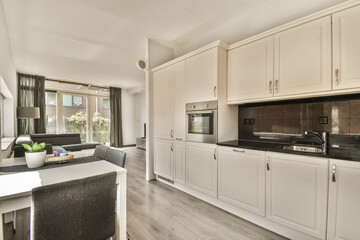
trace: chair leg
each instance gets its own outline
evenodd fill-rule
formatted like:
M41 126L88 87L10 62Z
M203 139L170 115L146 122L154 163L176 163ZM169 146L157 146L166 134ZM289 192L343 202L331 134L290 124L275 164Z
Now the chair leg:
M13 211L13 231L15 234L16 230L16 211Z

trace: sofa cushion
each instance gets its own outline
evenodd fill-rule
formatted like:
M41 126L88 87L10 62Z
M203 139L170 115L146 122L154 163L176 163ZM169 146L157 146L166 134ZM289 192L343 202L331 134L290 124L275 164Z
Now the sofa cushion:
M106 158L105 159L110 162L118 166L123 167L124 167L125 163L126 155L126 153L118 149L113 148L109 148L109 149L106 154Z
M69 134L33 134L31 135L31 139L35 142L41 142L50 143L53 145L64 145L77 144L81 143L80 133L71 133Z
M61 145L61 147L65 149L67 151L79 151L87 149L92 149L96 147L96 146L100 144L101 143L95 142L88 142L84 143L72 144Z
M32 145L33 143L32 138L31 140L30 135L28 135L22 134L24 135L19 135L17 138L15 143L17 144L15 145L20 145L25 144Z
M106 155L108 150L109 150L109 147L106 146L102 144L101 144L97 146L96 147L94 152L94 156L98 157L102 159L106 159Z

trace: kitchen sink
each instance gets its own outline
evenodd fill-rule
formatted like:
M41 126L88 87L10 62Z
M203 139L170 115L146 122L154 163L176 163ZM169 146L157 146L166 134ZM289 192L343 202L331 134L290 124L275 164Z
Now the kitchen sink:
M298 145L286 145L281 147L285 150L296 151L304 152L315 153L323 153L323 150L321 146L317 147L318 146L314 146Z

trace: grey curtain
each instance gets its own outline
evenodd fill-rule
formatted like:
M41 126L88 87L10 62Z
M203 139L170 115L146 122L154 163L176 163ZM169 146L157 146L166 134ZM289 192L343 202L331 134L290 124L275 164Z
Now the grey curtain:
M40 119L30 119L30 128L34 129L35 133L46 133L46 127L45 118L46 114L45 99L45 77L18 73L18 107L39 107L40 111ZM26 119L18 119L18 134L24 134L26 127Z
M110 145L114 147L121 147L123 146L122 133L122 109L121 92L121 88L118 88L110 87L110 115L111 119L110 124Z

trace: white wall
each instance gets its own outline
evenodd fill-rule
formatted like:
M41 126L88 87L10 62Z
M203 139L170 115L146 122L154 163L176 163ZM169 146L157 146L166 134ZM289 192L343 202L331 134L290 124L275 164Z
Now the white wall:
M4 102L4 106L6 103L6 113L4 119L6 116L4 127L4 136L15 136L15 125L16 127L15 118L15 114L17 94L16 68L15 67L11 48L8 33L7 27L4 14L2 1L0 1L0 75L3 79L10 92L13 97L13 101L8 101Z
M146 121L146 110L145 108L146 104L145 99L146 95L145 92L144 92L134 95L135 103L134 102L135 112L135 129L134 129L136 138L137 137L144 137L144 124Z
M131 145L136 143L135 138L136 140L134 128L135 130L135 112L134 99L135 101L134 95L130 94L126 89L122 89L122 119L123 139L123 145Z

